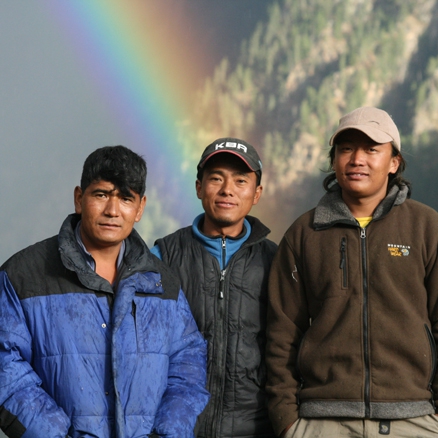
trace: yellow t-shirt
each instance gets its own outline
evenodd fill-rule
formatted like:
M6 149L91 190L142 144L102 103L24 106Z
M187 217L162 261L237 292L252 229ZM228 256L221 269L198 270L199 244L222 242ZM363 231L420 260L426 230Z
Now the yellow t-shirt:
M371 221L372 219L372 215L371 217L367 217L357 218L356 219L359 223L361 228L365 228Z

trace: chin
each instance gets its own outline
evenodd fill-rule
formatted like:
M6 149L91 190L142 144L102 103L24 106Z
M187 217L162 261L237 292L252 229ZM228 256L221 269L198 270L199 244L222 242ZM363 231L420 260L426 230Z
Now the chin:
M235 221L225 218L214 218L215 224L218 226L222 227L226 227L234 225Z

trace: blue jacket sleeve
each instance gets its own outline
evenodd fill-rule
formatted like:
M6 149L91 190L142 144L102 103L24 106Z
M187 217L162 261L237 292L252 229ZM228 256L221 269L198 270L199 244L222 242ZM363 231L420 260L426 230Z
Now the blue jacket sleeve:
M208 392L205 388L206 382L206 366L207 344L198 330L187 301L182 291L180 291L176 311L174 329L174 338L170 358L168 374L168 385L164 394L155 419L154 430L157 435L169 438L188 438L194 436L193 431L197 417L204 409L210 397Z
M16 293L5 272L0 272L0 428L9 436L28 438L35 438L40 437L51 438L66 437L70 421L64 412L55 402L41 387L41 380L31 367L32 357L32 337L27 326L24 313Z

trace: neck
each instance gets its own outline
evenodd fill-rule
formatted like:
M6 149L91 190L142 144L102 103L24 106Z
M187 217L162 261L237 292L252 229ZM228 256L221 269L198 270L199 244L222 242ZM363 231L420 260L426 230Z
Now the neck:
M112 248L112 251L89 251L95 261L96 265L96 273L100 276L104 278L111 284L113 284L116 278L117 272L117 262L119 251L115 252ZM120 251L120 245L118 249Z
M227 236L232 237L236 237L240 235L243 231L243 227L244 219L235 224L231 225L227 225L215 224L209 221L207 217L204 217L204 221L201 225L200 229L202 233L210 237L214 237L219 235L223 237Z
M116 278L117 272L117 262L122 243L114 246L110 246L106 248L99 248L91 247L84 242L86 248L93 258L96 266L95 270L98 275L105 279L110 283L113 284Z
M372 216L375 210L380 203L384 198L375 198L371 199L367 198L350 198L342 193L342 198L352 214L354 218L368 217Z

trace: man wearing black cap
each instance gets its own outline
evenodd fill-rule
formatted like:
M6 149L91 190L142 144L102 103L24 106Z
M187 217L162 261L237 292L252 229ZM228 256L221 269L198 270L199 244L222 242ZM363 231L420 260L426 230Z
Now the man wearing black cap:
M194 219L193 224L159 240L152 250L178 273L199 329L208 342L208 379L207 388L211 394L210 402L199 420L197 436L207 438L224 437L274 437L268 417L264 387L266 378L264 361L268 273L277 246L265 237L271 231L257 219L248 215L253 205L258 204L262 191L261 181L262 165L256 150L249 144L236 138L222 138L215 141L206 148L197 167L196 191L205 212Z
M436 342L438 338L438 214L430 208L410 199L410 185L402 176L405 166L398 129L389 115L383 110L372 107L361 107L345 115L330 140L331 149L329 154L332 171L324 181L325 194L316 208L299 217L284 235L273 263L270 277L267 340L268 391L270 416L276 433L285 438L343 437L374 438L385 436L400 438L438 437L438 419L435 415L438 389Z

